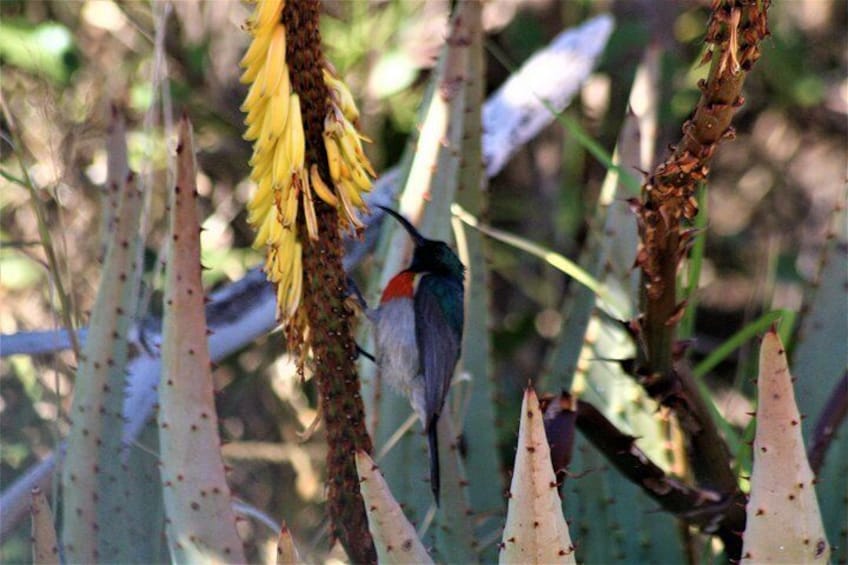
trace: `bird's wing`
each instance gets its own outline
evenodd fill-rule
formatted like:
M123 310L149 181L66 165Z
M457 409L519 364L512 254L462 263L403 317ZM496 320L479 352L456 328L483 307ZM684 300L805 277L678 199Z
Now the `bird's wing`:
M415 294L414 306L415 310L416 339L418 343L420 370L425 382L425 399L427 418L426 427L441 412L460 353L462 335L464 302L462 283L449 278L430 274L422 277Z

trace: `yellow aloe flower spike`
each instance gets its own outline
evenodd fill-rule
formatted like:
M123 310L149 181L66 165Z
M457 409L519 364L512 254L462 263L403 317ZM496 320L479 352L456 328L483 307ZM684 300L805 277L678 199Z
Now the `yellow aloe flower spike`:
M307 156L315 153L307 150L300 96L309 95L294 88L302 78L292 75L287 60L287 42L294 42L289 48L297 49L298 31L286 29L292 22L283 18L284 0L257 0L246 29L254 38L239 64L244 69L240 80L250 87L241 109L246 114L244 138L254 142L250 178L257 186L248 206L248 222L257 230L254 247L266 249L265 269L268 279L276 285L278 314L281 321L296 324L303 286L303 237L316 242L319 237L319 215L315 205L325 203L338 210L339 227L359 230L365 227L357 215L366 209L363 193L371 190L371 179L376 175L362 148L361 138L354 125L360 115L352 94L331 68L322 69L322 74L327 90L327 114L324 120L323 142L328 161L329 178L321 178L319 163L308 161ZM300 333L308 329L298 326Z
M266 247L265 271L269 280L276 284L279 319L289 321L299 307L303 285L302 245L298 238L297 224L299 211L303 209L309 238L318 238L317 222L305 159L305 138L299 95L293 91L286 56L287 30L282 21L283 0L258 0L246 27L254 39L239 64L245 69L241 81L251 84L241 110L246 113L244 138L254 141L250 179L258 185L248 205L248 221L257 231L254 247Z

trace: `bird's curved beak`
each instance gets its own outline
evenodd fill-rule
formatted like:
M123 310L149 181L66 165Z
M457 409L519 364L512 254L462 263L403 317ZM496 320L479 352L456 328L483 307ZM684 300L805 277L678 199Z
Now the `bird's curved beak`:
M406 230L417 246L423 245L427 241L407 219L395 211L387 207L376 205L380 208L395 218Z

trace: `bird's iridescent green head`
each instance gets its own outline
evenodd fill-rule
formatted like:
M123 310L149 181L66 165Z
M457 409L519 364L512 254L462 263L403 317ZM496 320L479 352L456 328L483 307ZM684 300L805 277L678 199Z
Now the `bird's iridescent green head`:
M465 268L454 251L443 241L428 239L421 235L415 227L404 217L390 208L378 206L393 217L403 226L415 243L415 248L411 264L408 269L413 272L426 272L463 279Z

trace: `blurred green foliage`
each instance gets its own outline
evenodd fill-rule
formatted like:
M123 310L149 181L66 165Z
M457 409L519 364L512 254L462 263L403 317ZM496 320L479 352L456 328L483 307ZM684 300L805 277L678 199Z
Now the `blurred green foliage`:
M36 25L24 20L9 18L0 22L0 61L20 68L41 76L61 85L67 85L72 74L81 64L75 47L73 33L66 27L56 22L46 22Z

